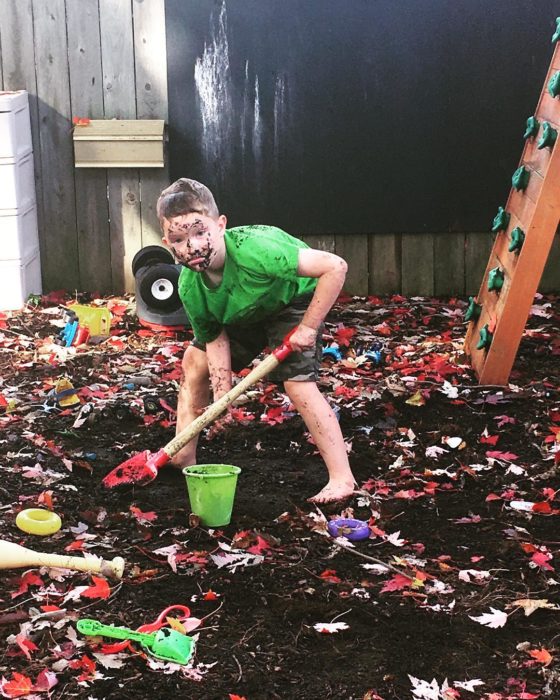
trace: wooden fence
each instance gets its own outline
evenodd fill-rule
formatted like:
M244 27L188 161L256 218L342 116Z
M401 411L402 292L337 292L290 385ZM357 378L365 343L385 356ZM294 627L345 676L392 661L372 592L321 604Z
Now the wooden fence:
M167 169L74 169L71 117L139 119L167 119L167 98L164 0L0 0L1 77L3 90L27 89L30 96L43 285L48 290L61 288L106 292L132 289L131 258L143 246L161 241L154 208L157 196L168 180Z
M72 117L168 120L164 0L0 0L0 86L5 90L27 89L30 98L43 284L46 291L60 288L117 293L135 288L130 267L132 257L141 247L161 241L155 212L156 197L169 180L168 169L74 169L72 134ZM349 263L347 291L356 295L399 293L407 295L460 295L477 292L493 240L490 233L353 234L349 235L302 236L310 245L341 254ZM541 285L542 291L560 290L560 248L557 240Z

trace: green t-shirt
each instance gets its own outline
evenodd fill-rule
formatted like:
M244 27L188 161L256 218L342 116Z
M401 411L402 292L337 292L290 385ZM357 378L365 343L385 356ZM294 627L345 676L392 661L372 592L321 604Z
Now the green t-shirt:
M257 322L273 314L299 296L313 292L317 283L316 278L298 277L297 272L299 250L309 246L274 226L254 225L225 230L226 256L222 281L218 287L212 288L205 283L203 275L184 266L179 277L178 291L197 339L205 343L213 341L220 333L224 325L245 325Z

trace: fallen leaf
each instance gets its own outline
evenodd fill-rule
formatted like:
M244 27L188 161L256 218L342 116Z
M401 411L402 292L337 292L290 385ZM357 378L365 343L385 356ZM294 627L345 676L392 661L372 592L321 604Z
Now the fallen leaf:
M59 682L55 673L45 668L38 675L34 686L34 690L40 692L47 692Z
M0 682L0 689L4 697L12 698L21 697L29 694L33 688L33 684L30 678L17 672L13 672L12 679L13 680L7 681L3 676Z
M528 653L530 656L538 662L543 664L544 666L548 666L551 662L553 658L551 654L546 649L543 648L539 649L529 650Z
M409 405L420 407L420 406L424 406L426 402L421 392L422 391L418 391L408 399L404 402Z
M525 616L529 616L538 609L542 608L556 610L560 610L559 607L549 602L548 599L519 599L513 602L507 607L518 607L524 609Z
M492 628L497 628L502 627L506 624L508 617L507 613L494 608L490 607L491 613L485 613L477 617L469 615L469 618L482 625Z
M106 579L94 576L92 577L94 585L86 588L81 594L82 597L93 598L98 598L105 599L109 597L110 593L110 588Z
M338 622L334 623L315 623L314 628L318 633L329 634L335 633L349 628L348 624L344 622Z

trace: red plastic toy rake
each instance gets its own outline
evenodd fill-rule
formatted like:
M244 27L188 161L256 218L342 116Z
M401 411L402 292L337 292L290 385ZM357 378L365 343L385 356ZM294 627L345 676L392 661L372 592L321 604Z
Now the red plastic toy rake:
M280 345L235 386L217 401L210 405L203 413L156 453L152 453L148 450L134 455L122 463L105 476L102 483L107 488L133 484L144 485L156 478L158 471L162 467L194 437L198 434L232 404L235 399L251 386L264 377L281 363L293 351L288 338L293 334L293 329L284 339Z

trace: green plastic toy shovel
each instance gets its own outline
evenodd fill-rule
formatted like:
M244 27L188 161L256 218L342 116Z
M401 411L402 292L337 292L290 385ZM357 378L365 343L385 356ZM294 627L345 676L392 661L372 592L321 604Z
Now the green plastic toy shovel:
M154 633L143 633L134 631L124 627L116 627L112 625L105 625L93 619L84 619L77 622L77 628L80 633L90 636L102 636L124 640L130 640L139 642L141 646L153 656L161 660L181 664L187 664L193 655L194 649L194 639L173 629L163 628Z

